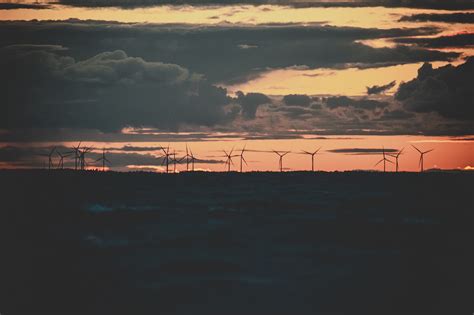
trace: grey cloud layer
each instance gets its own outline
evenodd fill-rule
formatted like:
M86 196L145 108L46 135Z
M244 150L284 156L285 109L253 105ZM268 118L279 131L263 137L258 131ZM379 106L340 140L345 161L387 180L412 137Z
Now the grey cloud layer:
M427 63L419 69L417 78L408 82L401 84L395 96L397 100L401 101L406 109L411 111L423 113L430 112L435 112L445 117L474 122L474 90L472 87L472 79L474 76L474 58L470 57L465 63L455 67L450 65L436 69L433 69L432 65Z
M470 0L378 0L336 0L332 1L318 0L307 1L279 0L60 0L60 3L70 5L92 7L109 7L113 6L129 8L150 6L166 4L171 5L184 5L188 4L195 5L222 5L245 4L270 4L302 6L347 7L374 6L399 7L413 7L422 8L445 9L464 9L473 8L474 6Z
M86 60L78 61L71 57L62 55L62 46L24 46L10 46L0 49L0 81L5 83L0 86L0 98L7 115L0 116L0 126L7 129L43 127L48 128L87 128L105 130L118 130L127 126L158 126L162 128L173 128L180 124L213 125L228 119L223 107L229 102L226 91L209 84L200 76L191 73L186 69L178 65L158 62L149 62L137 57L131 57L122 51L103 52Z
M432 14L416 14L400 18L400 21L424 22L436 22L457 23L474 23L474 13L462 13L440 14L436 14L430 13Z
M240 93L234 98L227 96L225 89L215 86L216 82L248 78L270 68L283 68L297 65L305 67L340 67L347 63L362 63L368 66L378 66L384 63L400 63L431 60L445 60L458 55L447 53L406 47L386 48L373 48L354 42L361 39L433 34L433 29L400 29L388 30L287 25L277 25L238 27L225 26L207 27L138 25L103 22L10 22L0 23L0 103L5 114L0 117L0 128L11 133L0 133L0 140L17 134L28 140L29 134L41 141L41 133L35 133L37 129L68 130L100 130L106 132L96 137L105 139L125 127L151 127L161 130L198 130L231 132L240 131L252 133L301 130L323 134L463 134L474 133L472 121L472 102L462 103L462 99L472 100L472 91L466 87L472 75L472 61L461 67L449 67L443 70L422 69L418 78L401 86L397 94L398 103L390 97L374 94L368 97L350 98L345 96L317 97L306 95L269 96L259 93ZM381 85L371 88L379 91L387 86ZM144 139L150 139L149 135L138 135Z
M179 65L191 71L205 75L210 82L242 82L259 75L269 69L274 69L298 66L312 68L341 68L348 64L357 65L361 67L378 67L385 64L398 64L451 59L456 58L459 54L401 46L390 48L372 48L356 41L366 39L389 38L435 34L438 30L431 28L382 30L312 25L308 26L294 25L224 26L148 25L70 21L66 22L8 22L0 23L0 45L27 44L44 44L59 45L69 48L69 55L77 59L86 59L106 51L123 50L132 56L139 56L148 61L156 61ZM251 46L252 49L241 48Z
M393 41L403 44L412 44L416 45L420 47L437 48L462 47L470 47L474 46L474 33L464 33L448 36L432 37L402 38L398 38Z

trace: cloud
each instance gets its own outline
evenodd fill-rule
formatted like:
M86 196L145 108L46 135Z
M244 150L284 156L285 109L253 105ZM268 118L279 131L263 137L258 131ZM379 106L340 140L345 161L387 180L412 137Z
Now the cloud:
M295 94L291 94L289 95L285 95L283 98L283 100L286 105L303 106L309 106L311 102L311 98L307 95Z
M0 3L0 10L7 10L26 9L47 9L51 7L50 5L44 4L39 4L17 3Z
M472 9L474 6L470 0L459 0L455 1L449 0L355 0L351 1L345 0L335 0L331 1L321 0L306 1L284 0L92 0L59 0L61 4L77 6L92 7L118 7L131 8L164 5L222 5L250 4L257 5L267 4L276 5L289 5L301 7L315 7L319 6L326 7L361 7L374 6L397 7L410 7L440 9Z
M377 120L384 121L402 120L406 120L411 119L415 117L415 114L413 113L398 109L394 109L396 110L384 110L383 114Z
M377 155L382 154L384 150L385 152L386 153L395 153L399 151L397 149L385 148L386 149L378 148L340 148L342 149L337 149L327 150L327 152L334 153L344 154L355 155Z
M158 62L179 65L191 72L203 74L210 83L230 83L243 82L256 77L271 69L280 69L298 66L310 69L321 68L342 68L351 66L364 67L378 67L382 64L398 64L439 60L443 61L457 58L460 54L449 52L443 52L404 46L376 48L361 44L359 40L433 35L440 31L435 28L399 29L366 29L362 28L291 24L252 25L222 25L212 26L129 24L123 24L115 22L104 22L71 20L63 22L0 22L0 46L23 44L51 44L68 47L70 56L75 59L82 60L106 51L124 50L131 56L138 56L149 62ZM256 46L251 49L241 49L239 45Z
M383 108L388 106L389 104L386 102L375 100L363 98L364 99L355 99L344 96L337 96L333 97L328 97L324 99L327 106L332 109L342 107L350 107L362 109L367 109L372 110L378 108Z
M474 13L458 13L442 14L426 13L424 14L417 14L406 16L401 17L399 21L420 22L436 22L457 23L466 23L470 24L474 23Z
M267 96L261 93L249 93L245 94L238 90L236 102L241 105L244 117L251 119L255 117L258 106L264 104L272 102Z
M460 34L452 35L449 36L431 37L399 38L393 41L404 44L414 44L421 47L434 48L460 47L469 47L474 46L474 33L464 33Z
M150 62L138 57L132 57L120 50L100 53L85 60L77 61L73 58L65 55L60 46L50 46L22 45L0 48L0 81L5 83L0 86L0 101L7 114L0 117L0 128L12 129L19 128L72 128L97 129L107 131L118 131L127 126L147 126L171 129L183 124L211 126L230 119L224 108L229 100L224 89L211 85L203 78L178 65L155 61Z
M391 89L392 88L396 85L396 81L393 81L389 83L388 84L379 86L380 85L375 85L371 87L367 87L367 93L368 95L379 94Z
M396 99L401 102L406 110L422 113L431 112L435 112L447 118L451 118L468 121L474 121L474 92L472 86L472 80L474 73L474 58L469 58L465 63L456 67L449 65L436 69L433 68L431 64L426 63L419 69L417 78L405 83L400 84L399 88L395 96Z

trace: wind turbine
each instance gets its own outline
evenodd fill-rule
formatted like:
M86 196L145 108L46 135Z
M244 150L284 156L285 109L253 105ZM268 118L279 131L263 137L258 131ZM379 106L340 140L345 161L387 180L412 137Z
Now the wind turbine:
M232 149L228 154L227 151L223 150L224 153L226 158L227 158L225 164L226 164L228 168L227 171L230 172L231 170L231 164L234 165L233 161L232 160L233 157L237 157L240 155L232 155L234 148L232 148Z
M71 155L67 153L63 154L61 152L57 151L57 153L60 157L60 159L57 166L58 169L64 169L64 158L69 156Z
M173 163L173 173L176 173L176 164L181 162L185 157L184 157L179 160L176 159L176 152L174 149L173 154L170 154L171 158L171 160Z
M161 148L164 153L162 165L166 164L166 173L169 173L169 163L171 154L169 152L169 144L168 147L166 149L162 147L163 148Z
M192 171L194 171L194 163L196 159L191 150L190 148L189 151L189 155L191 162Z
M74 146L70 148L72 150L68 152L65 153L68 154L74 154L74 157L75 165L74 169L77 170L78 166L78 162L80 159L80 148L82 141L76 146L78 147L74 147Z
M283 172L283 157L292 151L286 151L282 153L278 151L274 150L272 151L277 154L279 157L279 164L280 172Z
M423 172L424 170L424 155L434 150L435 149L431 149L423 152L413 145L411 146L416 149L420 154L419 164L420 168L420 172Z
M312 166L312 170L314 173L314 158L317 153L318 153L321 148L321 147L316 150L317 151L311 152L307 152L309 151L302 150L302 154L310 155L311 157Z
M241 151L240 156L239 154L240 158L240 171L242 174L243 170L243 163L248 166L248 164L244 157L244 156L246 145L244 145L243 149Z
M189 171L189 166L190 162L192 159L192 157L189 152L191 151L188 148L187 142L186 145L186 155L180 160L186 159L186 171Z
M53 160L52 157L55 151L56 151L56 147L53 147L48 154L40 154L40 156L48 157L48 170L51 170L51 168L54 168Z
M85 157L86 154L92 151L93 147L84 147L82 150L78 149L79 151L79 158L80 170L84 170L87 165Z
M385 150L384 147L382 151L383 157L383 158L374 165L376 166L382 162L383 162L384 170L385 173L386 171L386 162L392 163L393 165L393 162L386 158Z
M96 162L102 161L102 171L106 171L105 170L106 163L110 165L111 163L106 157L106 152L104 147L102 151L102 156L95 161Z
M401 150L396 153L398 154L388 154L392 157L396 159L395 166L396 164L396 172L400 171L399 170L399 157L402 153L404 150L404 148L401 149Z

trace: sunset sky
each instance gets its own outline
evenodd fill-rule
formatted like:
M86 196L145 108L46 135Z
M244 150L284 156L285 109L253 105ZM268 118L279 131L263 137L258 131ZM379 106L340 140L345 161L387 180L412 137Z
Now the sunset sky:
M105 148L114 171L163 171L160 147L169 145L180 158L188 145L199 160L195 169L225 171L223 151L247 149L245 170L277 171L278 157L272 150L293 152L284 158L284 170L307 170L311 168L311 157L300 152L322 148L315 161L317 170L383 170L381 165L375 166L382 156L382 147L393 153L405 148L399 162L401 171L417 171L419 155L411 145L424 150L435 149L425 157L425 168L460 169L471 170L474 166L474 1L395 0L349 1L181 0L95 0L23 1L0 0L0 105L4 112L0 117L0 168L45 167L48 159L42 156L53 147L64 153L82 140L82 145L94 147L87 160L90 168L100 167L94 162ZM64 165L71 168L75 162L68 157ZM233 169L239 169L239 160L236 156Z

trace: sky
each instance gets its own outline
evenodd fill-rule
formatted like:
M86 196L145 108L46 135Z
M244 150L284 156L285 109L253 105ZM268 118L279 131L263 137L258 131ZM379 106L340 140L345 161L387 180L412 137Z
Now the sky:
M425 156L425 168L458 169L468 170L474 168L474 93L471 85L474 72L474 3L470 1L393 0L349 1L181 0L96 0L22 1L0 0L0 105L6 115L0 115L0 168L41 168L48 164L46 154L56 147L53 159L56 167L62 154L78 143L94 147L86 159L90 168L101 167L96 161L105 148L113 171L163 171L162 147L171 147L180 160L185 154L187 145L197 157L196 170L225 171L223 151L247 149L245 170L278 171L278 156L271 151L291 151L284 159L284 170L308 170L311 166L310 156L300 153L323 147L316 157L318 171L381 170L382 147L392 154L404 148L400 158L401 171L419 171L419 155L413 145L423 150L435 149ZM66 157L65 168L74 166L72 158ZM239 169L239 158L235 156L233 169ZM186 169L185 162L176 168L181 171ZM395 170L394 164L388 163L387 170Z

